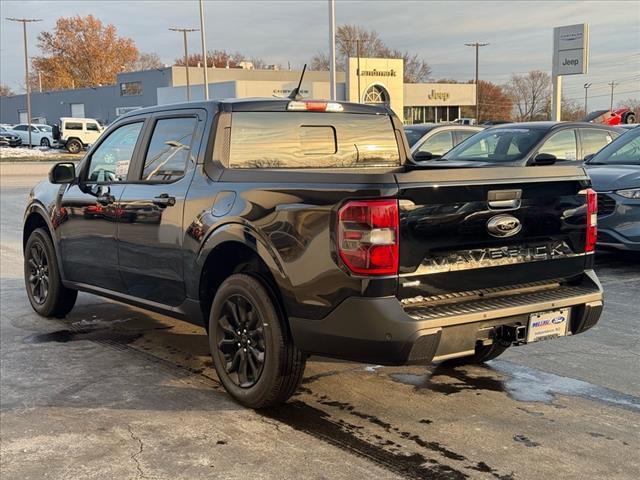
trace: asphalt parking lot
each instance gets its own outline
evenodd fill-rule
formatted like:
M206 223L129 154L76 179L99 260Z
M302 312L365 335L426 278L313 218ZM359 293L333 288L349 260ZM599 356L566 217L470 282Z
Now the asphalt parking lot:
M475 479L635 479L640 468L640 259L628 255L600 254L597 269L606 291L606 308L599 325L583 335L516 348L486 366L447 368L441 366L383 367L313 358L308 364L302 389L287 405L260 413L238 407L224 392L213 371L204 330L179 321L82 293L74 311L62 321L39 318L28 305L22 278L21 225L24 202L37 173L15 170L11 176L3 172L1 193L0 452L0 469L3 480L52 478L161 479L227 478L330 479L376 478Z

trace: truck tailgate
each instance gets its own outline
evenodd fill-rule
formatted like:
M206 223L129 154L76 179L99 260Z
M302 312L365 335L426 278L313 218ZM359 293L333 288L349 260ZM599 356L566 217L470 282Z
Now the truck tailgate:
M589 186L589 180L583 169L577 166L552 166L548 167L473 168L416 170L395 174L399 189L400 224L399 299L496 288L567 280L584 273L587 256L584 252L587 216L586 197L578 192Z

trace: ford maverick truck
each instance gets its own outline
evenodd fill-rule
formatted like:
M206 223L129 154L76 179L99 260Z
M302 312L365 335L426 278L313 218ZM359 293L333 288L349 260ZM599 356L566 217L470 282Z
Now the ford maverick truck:
M385 106L289 99L244 99L158 106L129 113L109 126L79 164L59 163L29 194L24 223L24 275L29 302L39 315L61 317L72 310L78 291L89 292L201 325L206 329L215 369L226 390L242 405L258 408L286 401L302 380L306 358L311 354L385 365L434 362L483 362L497 357L509 347L578 334L597 323L603 304L602 288L593 270L597 200L584 169L576 165L502 168L422 168L412 160L400 120Z

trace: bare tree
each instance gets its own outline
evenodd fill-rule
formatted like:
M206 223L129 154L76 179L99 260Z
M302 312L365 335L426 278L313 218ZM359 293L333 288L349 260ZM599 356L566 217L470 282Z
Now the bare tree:
M4 97L5 96L10 96L14 95L14 93L11 88L6 85L2 84L0 86L0 96Z
M617 108L628 108L636 114L636 119L640 112L640 98L628 98L617 103Z
M549 104L551 88L551 81L549 73L537 70L535 70L523 75L514 74L505 87L507 94L513 103L514 107L513 118L517 121L527 121L547 119L549 115Z
M153 69L162 68L164 65L156 53L139 53L137 59L133 62L125 67L127 71L138 71L149 70Z
M225 50L207 50L207 67L226 68L239 68L242 61L249 61L253 63L255 68L263 68L266 66L266 62L260 58L256 57L249 59L246 56L239 52L232 53ZM195 67L202 64L202 55L199 53L189 55L188 61L189 65ZM184 58L180 57L174 61L174 65L180 66L184 66Z
M342 71L346 70L348 58L358 56L370 58L402 58L404 62L404 82L413 83L429 80L431 69L427 62L422 59L417 55L392 49L385 44L375 30L368 30L358 25L342 25L337 28L336 35L336 69ZM312 58L310 64L311 70L329 70L329 56L324 52L318 52Z

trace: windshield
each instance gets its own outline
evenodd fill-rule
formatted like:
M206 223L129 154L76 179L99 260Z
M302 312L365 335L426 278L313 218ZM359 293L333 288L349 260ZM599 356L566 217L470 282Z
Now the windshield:
M594 165L600 164L611 165L640 165L640 130L634 129L624 134L602 149L591 159L586 163Z
M540 140L547 131L541 129L515 128L500 128L485 130L469 138L451 150L443 156L443 160L458 160L488 162L509 162L522 160Z
M404 130L410 147L413 147L429 130L430 129L405 127Z

